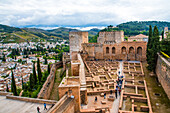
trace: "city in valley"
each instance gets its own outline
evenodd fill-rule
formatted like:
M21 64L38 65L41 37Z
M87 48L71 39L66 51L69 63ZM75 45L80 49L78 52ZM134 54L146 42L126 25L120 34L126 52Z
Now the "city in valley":
M145 0L136 1L108 0L101 0L97 1L83 0L80 1L70 0L66 2L64 0L60 1L50 0L46 1L36 0L29 0L25 1L17 0L0 1L0 113L91 113L170 113L170 29L169 14L170 9L168 0L161 1Z

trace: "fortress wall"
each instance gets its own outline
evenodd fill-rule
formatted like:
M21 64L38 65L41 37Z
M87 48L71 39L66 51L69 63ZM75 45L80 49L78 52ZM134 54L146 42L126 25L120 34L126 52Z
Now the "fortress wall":
M49 99L53 86L54 85L55 73L58 68L63 66L63 63L62 62L58 62L54 64L53 64L51 68L50 75L48 76L46 81L45 82L38 95L38 98L45 99Z
M159 81L164 89L164 90L166 93L169 99L170 99L170 62L163 57L159 54L158 53L158 57L156 69L156 73Z

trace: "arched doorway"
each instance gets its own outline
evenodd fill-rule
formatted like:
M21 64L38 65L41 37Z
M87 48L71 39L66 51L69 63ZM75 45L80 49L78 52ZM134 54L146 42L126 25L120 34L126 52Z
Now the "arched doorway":
M121 49L122 54L126 54L126 47L122 47L122 51Z
M132 47L129 48L129 53L134 53L134 48Z
M115 54L115 47L112 47L112 54Z
M106 47L106 54L109 54L109 47Z
M142 47L138 47L137 50L137 54L142 56Z

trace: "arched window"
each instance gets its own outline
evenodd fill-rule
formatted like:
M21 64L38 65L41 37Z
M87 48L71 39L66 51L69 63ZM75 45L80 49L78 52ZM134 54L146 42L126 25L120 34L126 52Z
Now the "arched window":
M142 55L142 47L138 47L137 49L137 53L138 55Z
M115 47L112 47L112 54L115 54Z
M109 54L109 47L106 47L106 54Z
M134 53L134 48L132 47L129 48L129 53Z
M122 52L121 50L122 54L126 54L126 47L122 47Z

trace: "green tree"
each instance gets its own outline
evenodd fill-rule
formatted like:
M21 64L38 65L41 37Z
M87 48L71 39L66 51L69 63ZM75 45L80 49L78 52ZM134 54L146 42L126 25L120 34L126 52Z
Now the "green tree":
M2 60L2 61L6 62L6 59L4 54Z
M23 77L22 78L22 90L24 90L24 86Z
M16 87L15 80L12 69L11 72L12 79L11 86L11 90L16 97L17 95L17 91Z
M29 86L32 91L34 84L33 76L31 72L29 79Z
M41 71L39 58L37 58L37 70L38 74L39 84L41 83L42 74Z
M158 53L160 49L160 45L159 38L160 40L159 33L157 26L154 26L153 38L151 40L151 45L150 43L151 49L149 49L149 57L148 55L149 59L148 62L149 66L148 64L148 69L154 72L155 72L156 65L157 61L157 56L158 58L157 53Z
M48 64L48 72L50 75L50 64Z
M44 61L45 59L44 64L48 64L47 57L44 57Z
M162 36L162 41L164 38L164 29L161 34Z
M148 39L147 48L146 53L147 51L146 57L147 55L147 61L149 65L150 63L151 52L152 38L153 37L152 30L152 26L150 24L149 29L149 35Z
M33 72L34 84L35 86L37 83L37 79L35 67L35 62L33 62Z
M8 84L6 84L6 91L9 92Z

